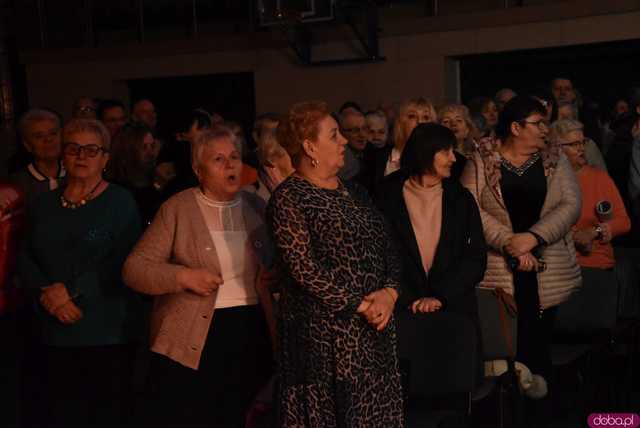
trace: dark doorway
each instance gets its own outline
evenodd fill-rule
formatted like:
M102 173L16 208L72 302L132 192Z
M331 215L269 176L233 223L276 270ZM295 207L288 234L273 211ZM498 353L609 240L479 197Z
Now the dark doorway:
M640 85L640 40L623 41L543 49L527 50L460 57L461 95L464 103L477 96L493 96L500 88L509 87L520 93L525 93L542 86L548 86L554 77L567 77L573 80L575 87L586 97L599 103L602 108L607 108L614 102L616 97L627 95L629 88Z
M230 73L130 80L128 82L131 102L144 98L150 99L155 105L158 112L158 130L162 136L172 137L177 125L171 119L176 116L176 112L187 109L202 108L209 112L219 113L224 119L239 122L246 132L251 130L255 114L255 95L254 76L252 72Z

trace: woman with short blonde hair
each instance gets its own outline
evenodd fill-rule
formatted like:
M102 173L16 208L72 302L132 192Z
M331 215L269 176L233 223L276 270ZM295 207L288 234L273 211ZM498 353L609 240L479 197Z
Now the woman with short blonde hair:
M200 134L193 144L192 163L199 185L176 194L162 205L154 220L129 256L123 268L123 276L127 285L135 290L155 297L151 320L152 379L157 383L158 409L151 424L167 427L198 426L240 426L251 401L270 376L272 356L269 335L273 328L270 296L260 280L260 270L271 266L271 244L263 219L264 203L260 198L241 190L242 158L231 133L226 127L216 126Z
M456 137L456 145L455 150L467 158L472 156L477 147L476 139L479 137L477 128L471 118L468 108L461 104L447 104L440 109L438 115L440 124L452 130Z

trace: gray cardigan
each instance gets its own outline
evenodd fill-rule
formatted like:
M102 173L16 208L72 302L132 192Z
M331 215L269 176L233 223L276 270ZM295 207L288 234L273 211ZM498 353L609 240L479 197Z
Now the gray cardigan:
M214 313L216 294L204 297L182 290L176 282L176 273L185 267L192 268L205 268L215 273L220 273L219 262L214 245L196 200L195 188L191 188L175 195L162 205L153 221L128 257L123 268L123 277L126 284L138 292L156 296L151 317L150 340L152 351L166 356L187 367L197 369ZM260 263L270 268L273 258L273 249L263 218L265 203L258 197L246 192L241 192L243 216L249 239Z

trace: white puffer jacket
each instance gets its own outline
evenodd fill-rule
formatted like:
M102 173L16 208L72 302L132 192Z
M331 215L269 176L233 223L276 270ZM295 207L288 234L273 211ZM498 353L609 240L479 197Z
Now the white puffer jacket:
M581 196L579 186L569 162L557 146L551 145L541 152L547 183L547 194L541 212L540 219L530 230L543 238L548 244L541 253L546 265L546 270L538 275L539 294L542 308L545 309L559 304L568 299L571 293L581 286L581 273L577 263L571 228L576 223L581 211ZM513 276L502 253L502 249L514 233L500 189L500 157L497 151L497 141L483 141L473 158L467 162L461 180L462 184L469 189L476 199L481 213L486 242L489 247L487 269L483 280L480 286L492 288L498 287L513 295Z

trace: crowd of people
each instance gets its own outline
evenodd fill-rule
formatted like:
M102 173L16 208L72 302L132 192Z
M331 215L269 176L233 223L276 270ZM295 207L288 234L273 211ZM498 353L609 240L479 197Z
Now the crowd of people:
M129 115L122 101L79 98L68 121L48 109L31 109L20 118L19 134L28 155L0 190L0 212L4 236L0 315L17 314L18 334L11 346L22 363L15 394L22 427L124 426L142 421L161 427L198 426L251 427L250 410L259 394L272 396L273 420L278 427L405 427L409 361L397 351L397 336L410 331L417 338L433 313L452 313L474 325L474 343L482 344L476 287L499 289L514 297L518 312L516 360L529 368L544 389L526 407L536 428L551 420L549 390L553 383L550 349L557 309L574 298L581 287L620 287L612 241L637 227L640 214L640 89L617 101L607 116L595 114L593 104L583 100L569 79L556 78L546 87L525 95L506 88L489 97L473 98L469 103L438 106L422 96L365 112L357 102L347 102L334 113L325 102L300 102L283 114L267 113L256 117L252 132L245 134L239 124L200 108L187 109L172 119L173 133L159 136L156 108L150 99L136 100ZM478 346L475 382L481 383L484 357ZM152 405L140 406L140 394Z

